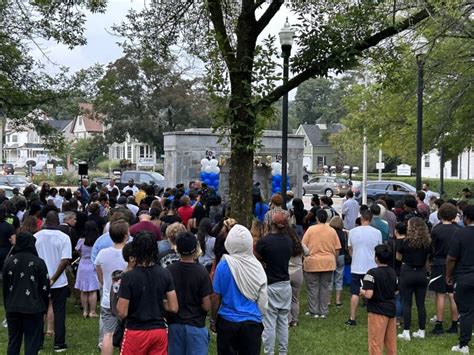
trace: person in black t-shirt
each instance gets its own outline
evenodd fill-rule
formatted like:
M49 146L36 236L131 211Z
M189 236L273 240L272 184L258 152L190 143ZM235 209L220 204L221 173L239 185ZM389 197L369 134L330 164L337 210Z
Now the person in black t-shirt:
M474 321L474 206L470 205L465 208L463 212L465 227L456 232L450 242L447 260L446 280L449 285L453 285L455 280L454 293L460 316L460 333L459 344L451 348L453 352L469 353L469 342L471 341Z
M212 284L209 275L205 267L195 262L197 247L197 241L195 236L189 232L179 233L176 240L177 250L181 257L179 262L169 265L167 269L169 270L173 278L180 307L177 314L170 314L166 316L169 324L168 333L168 354L187 354L208 355L209 332L205 325L206 316L210 309L211 305L210 296L213 292Z
M310 226L317 223L316 217L317 213L317 211L321 208L320 205L320 200L318 195L317 194L313 194L313 196L311 200L311 205L312 207L305 217L304 219L305 225L309 227Z
M172 277L169 271L157 264L158 249L154 235L148 232L142 232L138 238L134 238L132 245L132 255L135 259L136 265L134 269L125 273L122 277L119 293L119 299L117 305L117 313L121 320L127 319L121 349L121 354L128 355L159 353L165 353L168 345L165 318L164 320L165 310L172 313L178 313L178 303Z
M398 287L396 273L392 268L388 266L392 257L392 253L390 249L387 245L382 244L375 247L375 260L378 267L368 270L363 279L363 285L360 292L361 295L368 299L367 305L368 317L368 342L369 354L384 354L384 346L388 355L397 355L396 332L396 311L395 298Z
M285 230L288 225L288 221L287 214L281 211L273 212L271 223L271 233L258 241L255 248L255 255L263 262L268 281L268 310L263 319L264 329L262 337L265 354L274 354L275 342L278 334L279 346L279 352L283 354L288 352L288 322L291 305L292 293L289 274L289 261L291 257L293 245L290 237Z
M415 338L425 338L426 313L425 302L428 282L427 277L427 271L426 267L431 250L431 243L429 231L425 222L421 218L415 217L408 220L408 225L406 238L399 241L397 248L397 257L402 263L400 274L400 290L402 298L403 310L404 328L403 333L399 334L398 338L405 340L411 340L410 332L412 303L414 294L418 315L419 330L411 335Z
M444 333L443 326L446 293L448 293L450 303L451 317L452 322L451 326L446 332L456 334L458 331L457 321L459 316L454 298L453 287L446 284L446 259L450 242L454 234L461 228L455 222L457 215L457 208L450 203L445 203L438 209L438 217L442 223L435 226L431 233L433 256L431 271L431 277L428 288L436 293L435 303L436 305L436 324L432 332L435 335L440 335Z

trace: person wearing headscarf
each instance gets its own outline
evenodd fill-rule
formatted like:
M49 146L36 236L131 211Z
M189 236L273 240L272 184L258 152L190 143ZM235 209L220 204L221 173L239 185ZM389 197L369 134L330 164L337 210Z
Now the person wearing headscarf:
M217 333L217 354L242 354L251 355L260 354L262 327L262 317L266 312L268 302L267 297L267 277L261 264L253 254L253 239L249 229L236 223L230 230L225 241L225 248L229 254L224 254L216 269L213 282L214 292L212 297L211 318L211 330Z
M256 245L255 253L262 262L268 279L268 310L263 319L264 329L262 338L264 346L264 354L273 354L275 351L275 341L278 336L279 343L279 354L283 355L288 353L288 324L292 295L289 272L289 262L291 257L293 244L291 239L286 230L288 226L288 220L287 215L281 212L275 212L272 218L271 233L259 240Z
M19 354L23 338L25 338L24 350L26 354L37 354L43 343L43 319L48 307L50 286L46 264L38 255L35 246L35 238L30 232L20 232L16 237L16 243L11 255L6 259L2 274L3 278L3 293L8 329L8 354Z

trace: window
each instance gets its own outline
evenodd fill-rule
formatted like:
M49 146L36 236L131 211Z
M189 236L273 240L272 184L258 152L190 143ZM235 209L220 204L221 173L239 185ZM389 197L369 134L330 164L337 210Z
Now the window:
M457 177L458 175L458 158L451 160L451 177Z
M428 154L424 156L424 167L429 168L430 166L430 155Z
M17 143L18 141L18 137L15 133L13 136L12 134L12 141L13 143Z
M133 157L132 156L132 147L133 146L129 145L127 147L127 154L126 159L130 159L130 161Z
M367 185L367 189L382 190L386 190L387 188L387 184L381 183L376 183L374 184L369 184Z
M120 159L120 148L121 147L117 146L115 148L115 154L114 159Z
M305 138L304 142L304 146L307 147L307 141Z
M318 183L320 180L320 178L314 178L308 181L310 182L307 183Z
M79 117L78 124L79 126L83 126L83 118L81 117Z
M152 151L150 146L148 145L141 145L139 148L139 157L142 158L152 158Z
M326 165L326 156L317 156L317 165L318 167Z

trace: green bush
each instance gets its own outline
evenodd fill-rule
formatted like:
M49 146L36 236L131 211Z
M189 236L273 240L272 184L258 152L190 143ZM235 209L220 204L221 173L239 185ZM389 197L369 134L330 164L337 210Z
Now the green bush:
M97 166L98 169L104 172L109 173L109 170L114 169L116 169L120 167L120 161L116 160L105 160L98 163Z

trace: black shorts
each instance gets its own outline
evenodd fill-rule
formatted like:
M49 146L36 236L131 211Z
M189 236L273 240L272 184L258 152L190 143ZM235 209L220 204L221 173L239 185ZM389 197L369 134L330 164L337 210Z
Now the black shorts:
M447 285L446 280L446 265L433 265L431 269L431 275L429 283L429 290L438 293L453 293L453 285Z
M360 289L362 286L361 281L362 281L365 274L357 274L351 273L351 294L359 296L360 294Z

